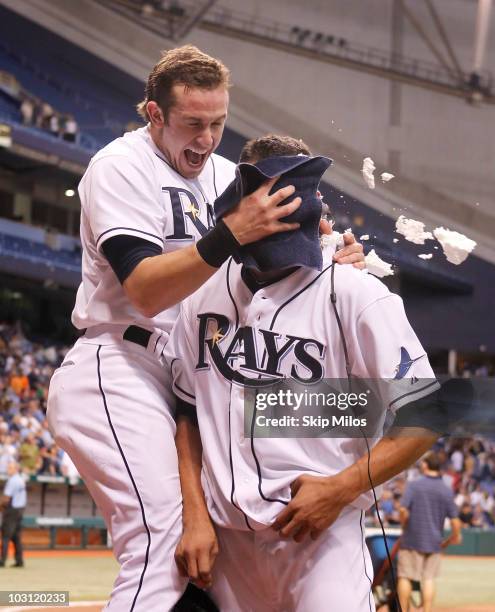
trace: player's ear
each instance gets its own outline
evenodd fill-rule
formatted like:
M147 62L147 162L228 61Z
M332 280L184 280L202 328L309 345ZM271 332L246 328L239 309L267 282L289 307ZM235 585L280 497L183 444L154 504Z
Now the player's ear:
M155 101L149 101L146 106L147 113L150 119L151 124L156 127L163 127L165 122L163 112L159 106Z

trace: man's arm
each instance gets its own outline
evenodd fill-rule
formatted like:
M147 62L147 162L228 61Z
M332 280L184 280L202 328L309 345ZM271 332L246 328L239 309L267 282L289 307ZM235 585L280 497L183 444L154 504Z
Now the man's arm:
M400 524L403 529L405 528L408 522L409 518L409 512L405 507L401 506L399 512L399 516Z
M443 541L441 545L443 549L451 545L457 545L462 543L462 524L460 518L451 518L451 532L450 536Z
M175 557L179 570L183 576L188 577L202 589L211 586L211 573L218 551L218 546L214 528L208 512L201 482L202 446L198 426L191 417L180 414L177 418L176 443L179 462L179 470L183 501L183 533L176 550Z
M294 198L286 204L281 204L294 194L294 186L288 186L270 193L277 178L267 181L254 192L247 196L195 245L169 253L164 253L163 203L155 198L156 186L146 165L121 155L109 155L93 163L82 188L91 231L95 238L97 248L102 249L120 281L130 301L139 312L149 318L176 304L199 288L238 247L278 232L297 229L299 223L286 223L281 220L296 211L301 202L300 198ZM104 244L118 237L140 237L148 251L140 254L133 252L123 271L119 261L128 256L125 250L111 258L105 251ZM361 247L351 243L346 248L347 253L341 253L340 263L353 263L364 259Z
M200 254L196 245L191 246L168 253L142 259L125 280L123 286L129 299L136 309L147 317L153 317L163 310L172 306L186 298L201 286L216 272L218 268L207 263ZM344 241L345 246L335 253L334 260L340 264L352 264L361 270L365 267L363 248L361 244L356 242L354 236L350 234L344 234ZM287 231L287 224L279 222L266 225L264 231L265 235L280 230L278 224L282 225ZM243 232L243 237L251 242L255 241L252 237L262 232L261 228L254 226L250 233ZM279 215L281 210L293 204L289 204L278 208L274 214ZM224 221L228 225L228 217ZM269 232L270 226L273 231ZM293 203L298 204L295 199Z
M439 434L425 430L417 430L415 436L409 427L406 432L402 427L380 440L370 453L364 456L352 465L336 475L327 477L316 477L302 474L292 485L292 500L277 518L272 527L284 537L292 537L299 542L309 534L314 540L336 520L344 508L362 494L392 478L420 458L433 444L438 439Z
M0 508L3 509L7 508L10 505L13 494L13 481L9 478L6 483L4 487L3 493L0 497Z
M213 275L219 266L209 265L201 255L196 244L173 252L142 259L124 282L123 286L130 301L145 317L152 317L181 301L195 291ZM224 217L224 222L239 245L251 243L272 234L298 228L298 223L285 223L279 220L291 214L300 206L301 201L299 197L279 207L280 203L294 193L294 187L290 186L280 189L270 196L270 191L279 177L266 182L250 195L244 197L235 209ZM212 232L218 232L218 228L213 228ZM218 242L223 242L219 235Z
M11 498L9 496L3 495L0 498L0 508L2 509L8 507L10 503Z

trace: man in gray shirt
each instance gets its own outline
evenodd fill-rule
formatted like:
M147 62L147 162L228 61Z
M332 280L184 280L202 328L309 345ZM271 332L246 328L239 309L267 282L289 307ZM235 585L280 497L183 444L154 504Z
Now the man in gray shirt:
M12 541L15 549L15 563L12 567L24 567L21 537L22 520L23 514L26 504L26 485L23 477L19 472L19 465L14 460L8 464L7 472L9 477L6 483L0 503L3 510L2 529L2 545L0 567L4 567L6 561L9 542Z
M442 549L452 544L459 544L461 540L461 523L458 517L458 510L454 502L454 495L441 478L439 460L435 453L429 452L421 462L422 477L408 484L401 502L400 518L403 529L398 560L398 595L403 612L409 612L409 601L412 588L411 581L420 581L424 612L431 612L435 591L435 579L439 571ZM443 539L443 527L446 516L451 519L451 534L447 539Z

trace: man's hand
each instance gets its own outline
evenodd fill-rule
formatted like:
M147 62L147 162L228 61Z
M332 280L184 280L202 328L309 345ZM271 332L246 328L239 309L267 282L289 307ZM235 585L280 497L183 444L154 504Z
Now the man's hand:
M354 235L350 231L343 234L344 245L346 245L334 254L334 262L341 264L350 264L359 269L365 269L366 267L365 259L362 244L357 242ZM331 223L325 219L321 219L319 229L321 234L326 234L330 235L333 231Z
M452 535L442 541L441 546L442 550L452 545L458 545L462 543L462 534L455 535L457 536Z
M444 549L451 545L458 545L462 543L462 524L459 518L451 518L451 526L452 532L449 537L444 540L441 544L442 549Z
M301 542L308 534L314 540L333 524L349 501L346 494L346 490L338 476L322 477L317 477L309 475L301 475L291 484L292 499L286 508L281 512L272 526L274 530L279 531L282 537L292 538L297 542Z
M334 254L334 262L341 264L353 264L353 266L359 269L365 269L366 265L364 257L363 246L361 243L356 242L354 234L347 232L343 234L344 245L345 246Z
M297 210L301 203L301 198L297 197L288 203L281 206L279 204L294 193L295 189L292 185L283 188L270 195L270 190L280 177L275 177L262 184L257 190L243 198L235 208L224 216L223 220L240 244L243 245L257 241L271 234L297 229L300 223L287 223L279 220L288 216Z
M209 588L212 583L212 570L218 551L218 544L214 528L210 520L203 520L191 527L185 529L175 551L175 559L181 576L189 578L194 584L200 588Z
M183 524L183 533L175 552L175 558L180 574L185 577L189 577L199 588L206 588L211 586L212 577L211 573L218 551L218 545L215 531L209 515L201 483L202 449L201 439L197 423L185 414L179 414L176 419L176 441L179 463L179 472L182 492L183 504L182 518Z

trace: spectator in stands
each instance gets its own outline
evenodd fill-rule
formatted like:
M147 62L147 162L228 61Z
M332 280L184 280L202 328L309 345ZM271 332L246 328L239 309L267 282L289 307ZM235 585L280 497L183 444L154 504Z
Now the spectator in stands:
M43 128L41 129L49 130L50 126L50 119L54 112L50 104L46 103L41 104L41 109L39 114L37 118L39 122L38 128L39 127Z
M21 373L19 368L15 367L12 372L9 382L9 387L19 396L23 396L29 389L29 381L27 376Z
M459 473L463 471L464 463L464 456L461 450L462 446L462 443L459 443L455 448L452 453L450 457L450 461L454 470Z
M400 514L401 502L401 497L400 493L393 493L393 506L392 511L388 517L388 521L389 525L393 526L397 526L401 524Z
M0 567L4 567L6 562L9 542L13 541L15 552L15 563L12 567L24 567L21 532L22 530L22 519L27 500L26 485L23 477L19 472L19 466L15 461L11 461L8 466L8 479L5 485L1 502L1 506L3 510L2 525L2 546L0 563Z
M0 438L0 475L4 475L7 474L8 468L9 463L15 459L17 455L17 447L14 443L13 436L9 435L2 435Z
M469 502L467 501L462 504L458 517L463 526L470 527L475 526L475 522L474 515L472 508Z
M72 115L67 115L63 123L62 136L65 141L75 143L77 140L78 130L78 126L76 121Z
M20 109L23 124L28 126L33 125L34 113L34 106L33 102L30 98L26 96L23 100L21 104Z
M476 484L470 494L469 499L470 502L472 506L476 506L480 504L483 498L483 492L481 488L480 484Z
M380 499L379 506L380 511L384 522L384 524L388 524L388 517L392 514L393 510L393 494L391 490L385 489Z
M37 367L33 367L31 371L27 374L28 376L29 384L31 389L37 389L39 380L39 370Z
M39 438L44 446L49 447L53 445L54 441L52 436L48 428L48 423L46 419L44 419L42 423L42 427L41 431L39 435Z
M35 474L39 469L41 465L40 450L38 444L36 443L34 435L32 433L28 433L21 444L19 450L19 461L23 471L28 475Z
M461 486L458 492L455 497L455 501L457 508L461 508L463 504L467 502L468 498L467 497L467 490L465 486Z
M495 501L493 497L487 491L483 491L483 497L480 503L480 506L483 513L483 520L485 525L490 528L495 526Z
M51 116L49 120L49 130L52 135L58 138L60 135L60 123L59 116L55 111Z
M58 450L55 444L50 445L52 446L47 447L43 446L40 451L41 464L38 470L37 474L47 474L52 476L56 476L60 475L59 464Z
M420 581L423 601L423 612L431 612L435 593L435 579L439 571L442 549L452 544L459 544L461 540L461 522L458 517L458 510L454 502L453 492L442 482L439 462L435 453L431 452L426 455L421 463L423 476L407 485L401 505L401 521L403 528L398 561L398 595L403 612L409 612L409 603L412 587L411 581ZM446 516L451 519L452 534L443 541L443 527Z
M400 525L400 502L401 496L400 492L385 489L380 500L380 505L381 516L384 524L388 526Z
M45 419L45 414L41 411L39 399L33 398L35 399L31 399L27 402L26 413L29 417L35 418L38 422L42 423Z
M42 119L43 107L44 105L43 101L38 98L33 98L34 107L33 120L33 125L41 129Z

